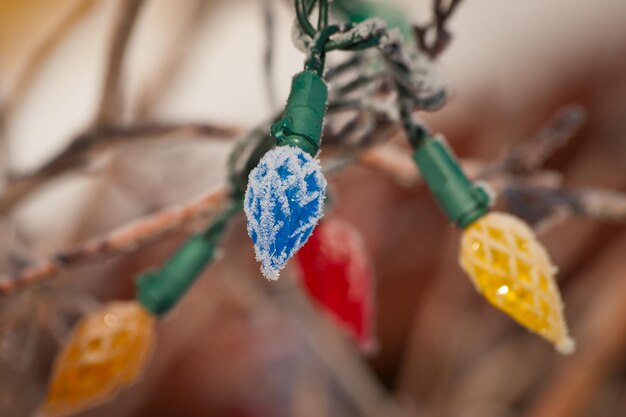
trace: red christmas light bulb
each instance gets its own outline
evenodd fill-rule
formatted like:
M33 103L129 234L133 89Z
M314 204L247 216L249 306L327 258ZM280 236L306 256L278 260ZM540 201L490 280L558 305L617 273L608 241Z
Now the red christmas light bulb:
M363 240L358 230L346 222L335 218L323 219L306 243L298 252L295 258L300 268L303 282L311 297L334 317L356 340L361 348L367 351L374 347L373 332L374 285L373 272Z

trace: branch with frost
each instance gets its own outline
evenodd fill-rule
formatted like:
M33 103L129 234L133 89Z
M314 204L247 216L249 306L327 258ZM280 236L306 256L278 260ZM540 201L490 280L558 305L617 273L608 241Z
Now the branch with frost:
M387 176L400 186L408 188L418 187L422 182L422 177L420 172L412 158L409 150L393 143L389 143L366 150L360 153L358 159L359 163L366 167L379 172ZM460 162L465 173L471 178L476 178L479 172L483 169L484 163L476 160L462 159ZM398 127L397 127L392 138L404 136L404 132Z
M114 230L104 236L91 240L71 251L58 253L46 259L39 261L17 273L0 276L0 293L9 294L27 285L54 277L64 270L81 265L109 259L117 255L133 252L166 235L180 230L196 222L204 220L218 213L225 208L229 198L229 192L225 189L221 189L209 193L187 204L178 207L168 208L138 220Z
M137 249L153 241L169 232L179 230L193 221L200 220L209 216L225 204L228 199L228 192L224 190L208 194L189 204L179 207L165 209L155 214L115 230L105 236L97 238L86 243L75 250L57 254L48 259L41 260L17 273L6 275L0 277L0 293L11 293L24 286L53 277L62 271L72 267L92 262L101 261L122 253L127 253ZM383 130L392 131L387 124L380 124L370 133L370 137L389 139L392 135L384 134ZM186 132L178 125L174 131L168 129L153 127L153 133L157 134L172 133ZM95 146L113 144L115 141L99 141L95 139L80 141L73 143L89 143ZM118 134L123 131L130 135L134 132L140 138L144 138L146 133L142 128L136 132L123 130L116 130ZM126 142L129 137L122 137L118 140Z
M626 194L602 189L589 188L585 189L560 189L548 187L538 187L528 186L518 183L514 183L502 189L502 196L510 212L522 218L538 229L544 230L557 224L570 217L578 217L597 221L626 224Z

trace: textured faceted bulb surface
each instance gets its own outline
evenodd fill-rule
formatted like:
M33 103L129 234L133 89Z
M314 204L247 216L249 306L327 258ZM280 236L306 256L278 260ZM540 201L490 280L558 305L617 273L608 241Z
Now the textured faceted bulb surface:
M492 304L506 313L523 326L551 341L560 353L571 353L574 349L574 342L569 336L563 316L563 306L558 288L553 277L555 269L552 265L546 251L526 224L514 216L502 213L489 213L467 227L464 232L461 240L460 263L464 271L468 274L477 290Z
M56 358L45 404L42 409L42 416L59 416L72 414L82 409L89 408L112 398L118 390L132 383L143 368L152 350L154 339L154 318L138 302L116 302L108 304L81 320L71 334L66 345Z
M265 154L257 166L250 173L244 201L244 210L246 214L248 232L254 243L256 258L261 264L261 270L265 277L271 280L278 279L280 271L284 268L289 259L304 245L323 214L326 184L319 161L298 148L290 146L279 146Z

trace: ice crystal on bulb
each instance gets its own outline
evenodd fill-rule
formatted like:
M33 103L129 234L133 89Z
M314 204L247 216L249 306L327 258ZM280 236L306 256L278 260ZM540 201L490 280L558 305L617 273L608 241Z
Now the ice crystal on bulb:
M266 153L258 165L250 174L246 192L244 208L247 218L248 232L254 243L256 258L262 265L262 273L269 279L277 279L280 271L288 261L308 239L323 213L326 183L318 160L296 147L280 146Z

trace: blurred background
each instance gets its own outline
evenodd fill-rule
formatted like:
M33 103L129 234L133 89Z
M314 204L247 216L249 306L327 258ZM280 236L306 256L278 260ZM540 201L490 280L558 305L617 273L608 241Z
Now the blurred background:
M449 225L425 187L412 180L414 167L395 155L386 165L379 159L405 149L403 136L396 134L379 146L388 150L359 159L328 175L332 202L326 217L347 222L360 234L374 276L371 286L373 338L363 352L327 312L308 300L291 267L279 283L269 283L260 275L242 215L231 224L219 257L171 314L159 323L156 349L149 366L133 386L81 416L382 416L529 417L624 416L626 405L626 214L623 202L608 209L613 215L593 217L557 210L558 221L539 222L554 215L554 193L522 195L515 187L497 203L533 221L556 266L568 323L578 348L576 354L563 358L548 344L520 327L480 298L456 262L460 233ZM7 277L36 261L78 248L87 240L103 236L131 222L219 190L226 185L228 156L237 137L267 121L284 106L292 75L301 69L304 55L292 45L293 4L285 0L0 0L0 159L2 199L0 206L0 267ZM453 38L435 63L448 84L448 102L437 112L420 114L433 131L444 134L463 162L486 164L529 142L565 108L585 112L585 120L527 183L563 190L598 189L626 192L626 1L554 0L550 1L462 0L447 26ZM77 319L104 301L133 298L133 278L140 272L160 265L189 233L206 223L206 215L104 259L81 262L37 283L24 283L0 296L0 416L34 416L44 395L53 359ZM393 1L415 24L426 24L432 17L430 0ZM274 59L270 74L263 72L269 43ZM81 137L87 151L70 147ZM348 55L340 53L329 62L338 63ZM96 142L109 134L113 140Z

